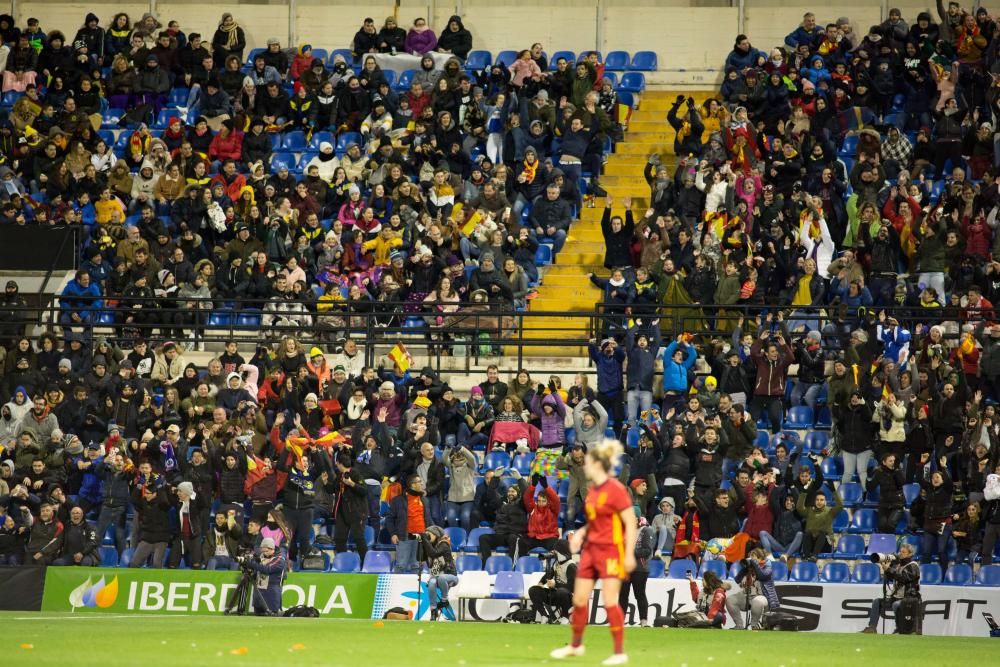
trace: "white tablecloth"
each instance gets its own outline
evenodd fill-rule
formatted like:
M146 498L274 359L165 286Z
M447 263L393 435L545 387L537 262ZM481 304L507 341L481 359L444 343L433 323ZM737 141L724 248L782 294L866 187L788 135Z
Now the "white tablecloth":
M415 55L404 53L394 55L387 53L380 53L378 54L367 54L361 59L363 64L368 55L372 55L379 66L382 70L391 70L399 74L407 70L419 70L422 56ZM454 54L431 52L429 54L434 60L434 68L443 71L445 63L453 57Z

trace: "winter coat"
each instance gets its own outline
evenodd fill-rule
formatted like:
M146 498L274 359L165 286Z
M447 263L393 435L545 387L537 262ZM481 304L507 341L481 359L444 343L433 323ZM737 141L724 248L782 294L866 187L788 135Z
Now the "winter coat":
M565 420L566 410L560 394L558 392L541 397L536 392L531 402L531 412L538 417L541 423L541 438L539 444L543 446L551 446L560 445L566 442L565 431ZM546 414L543 408L546 404L553 408L552 414Z
M558 519L560 510L560 501L556 491L547 486L542 491L548 499L548 505L543 508L537 505L535 499L534 487L528 487L522 496L523 504L529 514L527 536L539 540L559 537Z
M590 343L589 348L590 359L596 363L598 379L598 392L607 395L618 393L623 389L622 372L622 366L626 356L625 351L617 347L611 355L604 354L595 343Z
M685 357L681 363L674 362L672 358L675 352L680 347L676 341L669 344L663 353L663 392L687 393L688 387L688 374L698 356L697 351L693 345L687 344L682 348Z
M872 409L866 403L853 406L848 403L841 412L837 420L840 448L847 453L858 454L872 449L873 444L872 439L873 435L872 426Z
M476 478L478 464L475 456L470 450L464 447L446 450L443 460L443 465L450 470L450 484L447 496L448 502L460 503L472 501L476 493ZM459 458L457 462L453 457Z
M794 353L787 343L783 351L779 349L779 359L772 363L767 357L762 348L762 343L758 338L751 347L751 357L757 369L757 377L754 394L758 396L779 397L784 396L788 369L794 358Z

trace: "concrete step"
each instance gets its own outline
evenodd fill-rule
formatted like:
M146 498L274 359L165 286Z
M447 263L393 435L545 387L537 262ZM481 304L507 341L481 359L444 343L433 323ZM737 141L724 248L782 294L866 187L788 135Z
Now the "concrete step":
M646 159L650 154L657 153L663 155L668 153L673 155L673 139L655 142L637 142L627 141L616 145L615 156L627 156L633 159L641 158Z
M587 273L592 272L600 274L601 271L606 271L603 267L603 258L600 263L584 264L573 264L568 261L564 262L564 255L560 254L558 263L545 267L544 280L543 284L547 284L550 279L565 278L572 278L577 281L583 280Z
M680 92L666 91L647 91L641 95L639 103L639 110L650 110L661 111L665 114L671 108ZM701 91L684 91L685 96L690 96L694 98L697 103L701 103L705 100L715 96L716 92L703 90Z

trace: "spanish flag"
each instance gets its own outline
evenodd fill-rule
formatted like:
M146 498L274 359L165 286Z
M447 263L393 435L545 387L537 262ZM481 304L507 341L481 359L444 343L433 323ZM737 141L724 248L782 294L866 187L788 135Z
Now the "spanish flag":
M293 452L298 459L301 459L308 451L311 447L323 447L329 450L335 445L345 442L347 440L336 431L331 431L326 434L318 438L314 439L307 435L303 436L287 437L285 443L286 448Z
M963 338L959 346L958 351L959 356L964 356L972 354L975 350L975 341L972 333L966 333Z
M391 360L398 366L401 372L405 373L409 368L411 364L411 358L405 347L400 343L396 343L387 356Z

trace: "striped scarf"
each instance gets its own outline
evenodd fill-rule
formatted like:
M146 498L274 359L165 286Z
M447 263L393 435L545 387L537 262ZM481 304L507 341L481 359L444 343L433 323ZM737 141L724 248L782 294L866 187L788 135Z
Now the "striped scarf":
M686 512L683 517L681 522L678 526L676 535L675 544L682 545L692 543L698 543L700 540L700 524L698 512ZM690 536L688 532L690 529Z
M539 163L537 160L534 163L530 164L525 160L523 163L523 173L525 177L527 183L533 183L534 179L535 179L537 170Z

